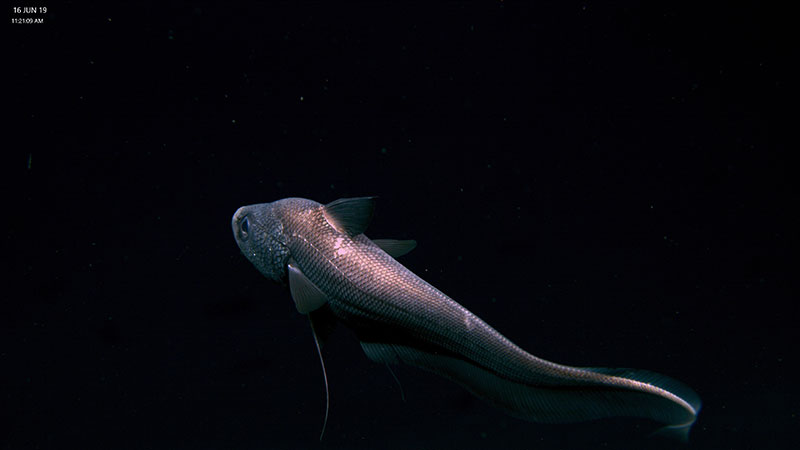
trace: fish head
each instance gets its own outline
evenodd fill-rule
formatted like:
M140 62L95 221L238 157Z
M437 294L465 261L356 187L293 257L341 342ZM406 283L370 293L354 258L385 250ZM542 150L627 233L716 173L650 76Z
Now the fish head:
M266 277L277 281L284 279L287 273L287 263L290 256L283 224L277 207L278 202L273 202L244 206L240 207L232 217L231 225L235 240L243 255Z

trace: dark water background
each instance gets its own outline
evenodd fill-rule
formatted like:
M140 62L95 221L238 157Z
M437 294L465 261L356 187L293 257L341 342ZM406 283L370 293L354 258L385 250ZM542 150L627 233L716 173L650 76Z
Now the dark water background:
M697 6L641 2L447 5L233 3L217 6L163 2L86 6L46 1L47 15L16 15L7 9L3 152L5 274L10 280L0 311L0 449L405 449L480 449L673 448L676 444L647 438L651 423L625 419L570 425L538 425L506 417L446 381L410 368L396 368L408 401L404 402L388 370L367 360L351 333L340 327L326 349L332 411L324 442L317 442L325 405L321 374L307 322L297 314L285 288L262 278L238 252L228 222L237 206L299 195L324 202L347 196L378 195L380 199L369 237L415 238L420 246L402 262L537 356L568 364L644 368L674 376L696 389L704 403L688 448L729 449L797 448L798 436L796 271L788 270L797 250L796 166L789 163L786 132L796 118L781 111L794 80L784 69L797 53L786 46L791 17L779 11L721 4ZM12 17L44 17L44 25L9 25Z

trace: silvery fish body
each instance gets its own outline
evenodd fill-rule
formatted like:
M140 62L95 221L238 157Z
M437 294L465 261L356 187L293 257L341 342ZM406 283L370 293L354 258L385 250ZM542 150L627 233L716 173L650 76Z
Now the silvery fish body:
M537 422L563 423L618 416L644 417L663 423L668 433L685 438L700 408L700 399L690 388L665 376L641 370L573 367L546 361L523 350L465 308L403 266L394 258L414 248L413 241L370 240L363 233L372 215L374 198L340 199L326 205L308 199L292 198L239 208L232 219L233 232L241 251L266 277L278 280L288 278L292 296L300 312L309 314L313 324L315 315L328 310L336 319L355 331L367 356L374 361L393 364L400 362L436 373L458 383L478 397L514 416Z

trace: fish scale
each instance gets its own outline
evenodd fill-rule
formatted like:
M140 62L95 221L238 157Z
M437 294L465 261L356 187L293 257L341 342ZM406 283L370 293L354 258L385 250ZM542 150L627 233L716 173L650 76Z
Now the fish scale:
M302 220L292 221L293 214L287 213L289 228L303 230L290 238L288 245L290 251L311 281L329 295L330 305L340 318L347 322L357 322L364 319L375 320L387 326L413 330L415 336L436 344L447 350L464 356L511 379L524 382L544 382L547 378L556 377L560 385L564 381L555 374L557 365L525 367L532 356L522 350L465 308L414 274L371 242L366 236L345 237L342 244L348 252L342 256L334 256L337 250L331 244L341 235L322 218L321 205L317 205L311 221ZM510 353L515 353L517 364L508 364Z
M278 279L286 277L288 264L295 264L297 276L289 282L304 286L296 291L298 307L305 302L315 308L326 302L337 319L356 331L368 357L379 362L393 363L400 362L430 371L457 382L475 395L514 416L541 422L570 422L617 416L629 416L650 418L666 424L665 430L680 438L686 438L700 408L699 397L682 383L660 374L634 369L587 368L566 366L541 359L520 348L478 317L406 268L362 233L371 216L372 200L368 198L344 199L324 205L308 199L291 198L239 208L232 220L234 235L243 253L267 277Z

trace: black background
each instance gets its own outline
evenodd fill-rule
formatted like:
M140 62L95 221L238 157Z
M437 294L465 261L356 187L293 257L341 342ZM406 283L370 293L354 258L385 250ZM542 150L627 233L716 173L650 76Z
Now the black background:
M450 4L319 4L238 3L218 6L164 2L86 6L46 1L47 14L17 16L7 7L3 151L6 275L11 279L2 304L0 354L0 448L205 449L672 448L675 443L646 438L653 424L628 418L573 425L535 425L504 416L443 379L409 368L397 367L407 401L386 369L366 360L354 336L340 327L325 350L331 390L331 415L324 441L317 441L325 407L321 373L306 319L296 313L284 286L264 279L239 253L230 231L230 217L238 206L298 195L324 202L347 196L379 195L378 211L367 233L374 238L415 238L420 246L402 262L534 354L565 364L646 368L678 378L697 390L704 403L689 444L693 448L791 448L797 446L796 273L787 269L797 247L797 204L785 137L791 118L781 109L793 80L786 72L790 17L783 12L726 4L680 5L669 2L585 2ZM10 24L19 17L43 17L44 24Z

